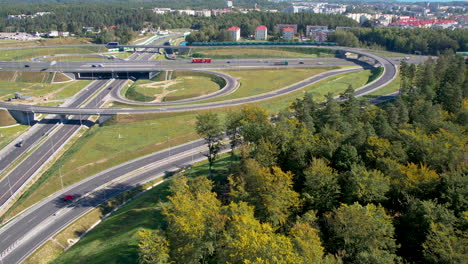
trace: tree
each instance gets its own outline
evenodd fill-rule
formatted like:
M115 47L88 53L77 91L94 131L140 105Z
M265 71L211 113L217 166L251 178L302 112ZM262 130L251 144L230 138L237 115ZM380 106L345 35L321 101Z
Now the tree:
M208 153L204 155L206 155L208 159L209 165L209 173L211 178L212 167L217 157L217 155L221 148L221 141L223 137L223 128L219 120L217 115L213 113L206 113L197 115L196 130L199 135L204 138L208 146Z
M222 242L222 249L219 253L218 260L219 263L281 263L285 264L294 263L300 263L300 258L294 250L291 240L287 237L280 234L276 234L269 223L260 223L254 216L254 212L253 207L243 202L239 203L231 203L226 209L226 214L228 218Z
M232 156L234 153L234 149L240 144L242 140L241 135L241 124L242 116L240 112L231 112L227 113L225 126L226 130L226 134L230 140L231 152Z
M289 172L284 172L278 167L262 168L255 160L249 159L244 162L242 170L239 176L231 178L231 184L234 188L233 197L245 197L245 200L255 207L255 214L260 220L269 222L273 227L283 226L292 213L292 209L299 207L300 203L299 196L292 188L293 182L293 175Z
M328 211L334 209L338 205L338 201L340 194L340 187L338 183L338 175L328 164L324 159L318 159L314 158L311 163L310 167L304 171L305 179L303 194L311 208L321 211Z
M139 262L142 264L164 264L169 263L169 244L167 240L161 233L159 230L153 231L145 229L138 232L139 238L139 245L138 243L139 251Z
M468 258L468 238L466 234L467 233L457 232L450 226L439 223L431 223L429 231L426 240L423 244L423 252L424 260L428 263L439 264L437 263L456 264L465 262Z
M433 201L423 201L416 199L410 199L401 217L398 218L396 222L396 229L398 242L402 245L399 254L412 262L423 259L423 254L428 255L431 248L437 251L439 246L435 241L429 241L427 245L426 253L423 253L424 248L423 244L427 241L428 236L432 233L432 239L436 239L440 235L443 240L447 238L447 236L443 234L438 234L440 228L444 229L449 228L450 230L457 221L453 213L444 206L436 203ZM431 226L435 224L442 225L440 226ZM434 252L434 257L439 253ZM441 233L447 232L446 230Z
M310 263L321 263L324 253L324 248L322 247L320 239L318 235L318 230L314 228L306 222L302 221L297 221L292 227L289 233L293 243L295 250L303 261L301 262L305 264Z
M370 204L364 206L357 203L351 205L342 205L326 218L328 237L327 249L332 253L342 255L345 263L392 263L396 257L395 252L397 247L395 243L394 234L394 230L391 218L386 215L383 207Z
M390 190L390 181L383 173L377 170L367 170L363 165L353 165L350 171L342 175L342 189L344 193L344 199L347 203L351 203L357 201L364 204L375 202L375 203L384 201L386 198L385 194Z
M167 224L167 234L171 251L170 252L171 259L177 263L198 263L213 255L218 244L219 238L224 227L225 218L221 213L221 202L216 198L216 194L211 191L213 187L212 182L205 177L199 177L189 182L186 177L177 177L173 182L170 188L172 195L168 197L170 203L163 205L163 214L166 218Z
M353 146L349 144L343 144L337 149L333 155L333 163L336 168L342 171L345 171L350 169L351 167L359 162L360 158L356 148Z
M268 115L265 109L257 107L244 107L241 111L241 117L242 115L241 124L241 134L245 141L251 143L258 144L261 138L267 139L272 133L272 127L268 119Z

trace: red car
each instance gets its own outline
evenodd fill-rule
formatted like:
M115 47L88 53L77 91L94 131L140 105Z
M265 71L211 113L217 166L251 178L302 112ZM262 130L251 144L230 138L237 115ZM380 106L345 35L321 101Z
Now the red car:
M75 197L75 195L66 195L61 199L66 202L73 200Z

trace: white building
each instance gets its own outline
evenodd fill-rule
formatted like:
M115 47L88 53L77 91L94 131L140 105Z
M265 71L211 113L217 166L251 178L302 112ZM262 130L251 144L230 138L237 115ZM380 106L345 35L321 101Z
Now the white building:
M227 1L226 4L228 8L233 8L233 1Z
M187 10L178 10L176 11L180 14L184 14L188 15L195 16L195 10L191 10L185 9Z
M258 40L267 40L267 27L262 25L256 28L255 35L255 39Z
M204 9L202 10L196 10L195 12L195 16L211 17L212 13L211 10Z
M164 14L172 12L172 9L170 8L154 8L153 11L154 13L159 14Z
M59 36L59 32L57 31L51 31L47 33L47 36L50 37L58 37Z
M233 41L238 41L240 38L240 28L236 26L233 26L229 28L228 27L228 31L230 35L230 39Z

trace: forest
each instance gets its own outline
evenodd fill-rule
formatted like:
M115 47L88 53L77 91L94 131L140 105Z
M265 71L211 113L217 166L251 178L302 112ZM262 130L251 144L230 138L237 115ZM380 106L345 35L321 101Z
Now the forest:
M376 28L356 27L348 31L341 31L335 32L330 39L339 43L345 46L379 49L405 53L419 53L425 55L437 55L444 50L463 51L468 50L468 31L465 29L454 29L456 30L444 29L418 28L412 29L384 28Z
M270 13L266 12L232 13L210 17L197 17L170 13L162 15L156 14L150 9L157 4L152 2L122 2L118 1L79 3L71 1L66 3L48 4L36 4L14 3L2 4L0 11L0 32L48 32L52 30L67 31L77 36L90 38L96 43L106 43L112 41L127 43L136 37L138 31L148 27L165 29L188 28L195 30L186 40L190 42L221 41L228 40L227 28L234 25L241 27L241 37L248 37L255 34L255 28L259 25L266 25L269 30L270 40L280 40L280 34L274 31L277 24L298 24L298 34L305 36L306 25L327 25L331 30L339 26L353 27L349 31L341 30L332 34L330 40L345 46L370 48L407 53L417 53L425 55L436 55L443 50L468 51L468 35L466 29L430 29L420 28L416 29L374 28L360 27L357 22L343 15L328 15L308 13ZM14 14L31 14L42 11L47 11L53 14L33 18L19 19L7 19L7 15ZM159 1L158 4L169 2L176 3L172 8L190 8L191 6L178 1ZM99 34L83 32L83 27L94 27L96 31L101 30ZM255 1L247 0L239 3L250 5ZM198 1L197 8L201 8L206 1ZM216 8L216 3L212 4L209 8ZM108 28L115 25L115 29Z
M354 89L350 86L336 101L330 93L325 102L317 103L311 95L307 94L276 115L270 117L264 109L252 106L228 113L224 121L212 112L198 114L196 131L208 143L209 151L207 155L210 169L206 176L191 178L181 174L172 179L168 201L161 204L164 221L158 230L139 230L140 263L392 263L464 263L468 257L467 216L468 179L466 158L468 113L466 107L468 91L468 84L464 58L446 52L435 61L430 59L421 65L401 65L401 94L396 100L376 106L354 97ZM228 140L229 175L223 176L210 166L215 163L226 136Z

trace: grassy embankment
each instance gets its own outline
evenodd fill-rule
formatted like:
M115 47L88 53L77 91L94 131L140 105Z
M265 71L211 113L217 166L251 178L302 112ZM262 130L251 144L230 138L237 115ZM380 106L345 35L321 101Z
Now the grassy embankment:
M43 46L64 45L82 45L91 44L90 39L86 38L76 38L70 37L68 38L48 38L32 41L23 41L7 39L0 40L0 48L21 47Z
M138 257L137 238L138 240L137 231L142 228L155 229L159 227L163 224L163 218L161 212L161 202L167 202L168 189L169 183L165 182L157 186L125 205L100 224L73 247L51 263L135 263ZM200 162L184 173L190 177L195 177L208 174L208 167L206 162ZM228 173L229 163L227 156L222 156L215 164L213 169L217 175L225 175ZM99 208L86 217L90 223L97 221L96 215L102 214L102 208ZM57 241L66 242L65 238L63 237L57 237ZM55 254L62 252L59 247Z
M131 100L146 102L150 102L156 99L162 102L179 100L201 96L216 92L225 85L225 81L211 74L193 72L179 71L171 72L171 79L163 82L165 72L161 73L156 79L156 82L148 80L139 80L129 87L125 92L125 97Z
M314 49L310 48L293 48L281 47L277 48L271 47L250 47L246 48L214 48L206 49L202 48L193 50L192 57L209 57L215 59L220 59L263 58L304 58L327 57L331 57L335 55L335 51L319 48Z
M81 55L77 56L57 56L49 57L41 59L43 61L87 61L106 61L111 60L105 57L95 56L90 56Z
M22 95L31 96L35 103L46 103L52 100L62 100L73 95L90 83L90 81L72 81L64 83L51 83L54 74L45 72L0 72L0 99L4 100L13 97L15 92L20 92ZM55 75L55 81L66 81L67 79L59 73L60 74Z
M71 47L49 48L30 48L10 50L5 50L0 53L0 60L9 61L27 60L32 58L46 55L61 54L87 54L101 52L106 52L107 50L106 48L97 46L91 46L89 47Z
M235 91L230 94L214 98L195 102L197 104L236 99L245 97L258 95L282 88L295 83L299 81L330 70L337 69L340 67L320 67L318 68L297 68L285 70L281 68L271 69L261 69L253 70L241 69L225 70L220 72L230 75L238 79L240 83L240 87ZM113 107L130 107L127 104L115 103L114 102Z
M90 129L71 146L15 204L6 214L5 218L11 217L17 213L60 189L60 170L65 186L69 185L108 168L150 153L187 142L198 138L194 130L194 125L197 113L191 112L177 113L128 115L119 115L102 127L94 127ZM337 76L310 86L305 89L314 93L317 100L321 100L325 94L332 90L336 95L345 90L350 84L358 88L367 82L369 75L369 70ZM251 104L267 108L272 114L288 106L295 98L302 97L304 91L298 91L288 95ZM238 106L209 110L220 113L222 119L228 111L239 110L242 106ZM281 87L294 83L298 80L287 82L283 80ZM263 73L257 73L250 78L258 79L258 75L267 76ZM245 86L256 86L245 82Z

